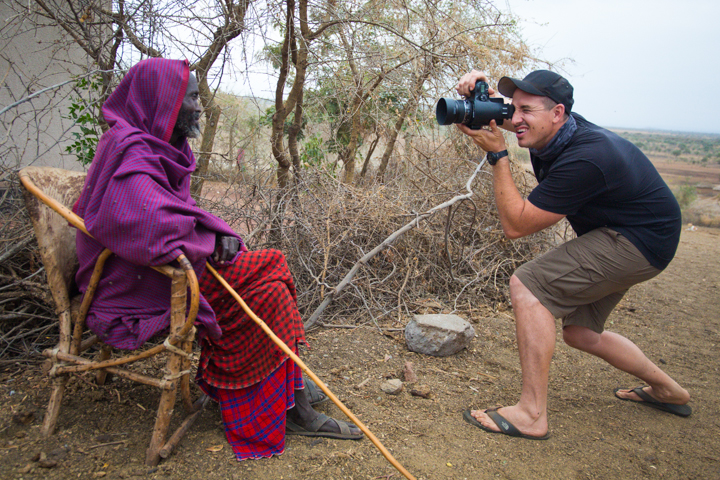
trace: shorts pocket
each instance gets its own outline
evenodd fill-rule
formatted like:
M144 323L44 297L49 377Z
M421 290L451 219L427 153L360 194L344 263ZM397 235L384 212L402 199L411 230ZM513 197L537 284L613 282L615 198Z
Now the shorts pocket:
M540 271L535 274L540 281L545 284L545 287L550 294L558 298L574 296L590 287L600 281L602 277L598 272L584 265L573 256L569 254L559 255L550 262L536 266Z

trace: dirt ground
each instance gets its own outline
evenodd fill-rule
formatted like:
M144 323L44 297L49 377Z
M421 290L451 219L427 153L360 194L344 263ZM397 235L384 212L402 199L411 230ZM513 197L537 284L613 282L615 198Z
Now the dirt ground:
M666 161L656 158L651 158L654 165L668 183L674 183L678 181L683 181L686 183L690 183L716 185L720 185L720 166L715 165L711 166L707 166L678 162Z
M720 187L720 166L715 165L711 166L704 166L678 162L673 162L663 161L657 158L650 158L654 165L667 183L673 188L683 185L695 185L698 196L702 199L713 199L717 203L718 191L714 189Z
M634 287L611 316L609 328L631 338L657 363L691 392L692 417L680 418L613 398L613 388L639 385L639 381L563 344L559 332L552 366L549 403L551 439L540 443L488 434L463 422L462 410L515 402L520 388L520 374L511 311L488 311L472 320L477 334L469 349L449 358L426 357L407 351L400 331L382 334L370 326L351 329L320 329L308 333L312 349L302 355L308 364L370 429L412 474L421 479L549 478L570 479L670 478L674 479L720 478L720 364L718 312L720 308L720 229L684 230L678 254L667 270L648 283ZM49 391L38 364L6 366L0 377L0 479L128 478L243 479L398 479L402 476L382 457L369 440L354 442L289 437L285 454L268 460L236 462L225 440L217 406L209 406L172 456L153 469L143 464L158 395L153 389L119 380L101 389L80 376L71 379L60 417L57 434L46 440L38 434ZM398 378L406 361L412 362L420 382L433 391L430 399L411 396L408 386L397 397L383 394L378 387L387 377ZM318 408L328 414L342 416L337 406L327 404Z

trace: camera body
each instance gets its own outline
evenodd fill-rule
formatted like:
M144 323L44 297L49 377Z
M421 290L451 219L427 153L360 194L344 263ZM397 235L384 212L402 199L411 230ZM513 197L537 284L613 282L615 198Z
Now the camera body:
M436 119L439 125L448 125L456 123L461 123L476 131L483 126L489 125L490 121L494 119L498 125L502 124L503 120L511 118L514 112L514 107L510 104L505 104L503 98L490 98L488 84L482 80L478 80L469 97L463 100L458 100L447 98L441 98L438 102L436 108Z

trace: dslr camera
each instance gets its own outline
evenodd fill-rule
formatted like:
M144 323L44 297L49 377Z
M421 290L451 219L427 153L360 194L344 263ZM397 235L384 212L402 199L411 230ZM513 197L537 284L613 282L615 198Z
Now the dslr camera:
M438 102L436 108L436 119L439 125L448 125L456 123L461 123L474 130L478 130L483 126L489 125L490 121L494 119L498 125L502 124L503 120L511 118L514 112L514 107L510 104L505 104L503 98L490 98L488 91L488 84L482 80L478 80L469 97L463 100L458 100L447 98L441 98Z

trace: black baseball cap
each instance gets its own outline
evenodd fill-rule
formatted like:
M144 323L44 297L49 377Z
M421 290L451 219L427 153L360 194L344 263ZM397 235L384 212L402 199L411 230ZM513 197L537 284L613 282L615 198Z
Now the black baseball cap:
M569 114L572 108L574 102L573 97L573 87L566 79L557 73L546 70L538 70L530 73L522 80L506 77L502 77L498 83L498 91L506 97L512 97L517 88L529 94L548 97L557 103L565 105L565 112Z

